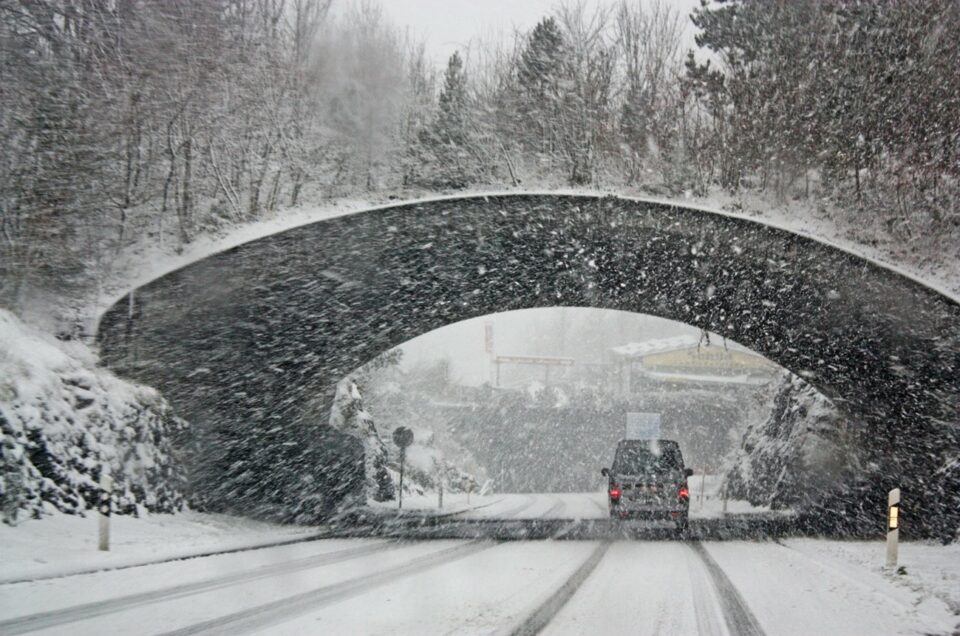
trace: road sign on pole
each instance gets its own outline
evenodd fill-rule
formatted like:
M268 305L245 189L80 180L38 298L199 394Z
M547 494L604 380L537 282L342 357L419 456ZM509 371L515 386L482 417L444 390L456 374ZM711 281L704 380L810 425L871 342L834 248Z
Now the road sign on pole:
M400 450L400 471L399 484L398 509L402 509L403 486L405 457L406 448L412 444L414 438L413 431L405 427L397 427L393 432L393 440Z
M890 569L896 568L898 559L899 514L900 502L900 488L895 488L888 493L887 534L886 567Z

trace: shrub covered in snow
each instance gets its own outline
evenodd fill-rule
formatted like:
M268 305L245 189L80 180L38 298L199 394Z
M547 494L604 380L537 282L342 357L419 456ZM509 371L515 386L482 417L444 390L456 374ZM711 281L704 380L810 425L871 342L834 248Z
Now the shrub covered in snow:
M80 514L97 504L99 475L104 464L108 465L115 482L114 510L121 514L135 514L140 505L152 512L171 512L182 508L183 475L172 451L173 437L187 425L175 416L166 401L154 390L124 381L96 365L95 355L79 342L59 342L23 324L13 314L0 309L0 508L4 522L11 524L27 516L37 517L53 509L72 514Z
M821 496L854 472L855 463L841 437L845 433L840 414L829 400L800 378L787 372L779 384L769 414L763 422L750 425L744 434L740 448L731 467L726 474L724 487L729 497L746 500L755 505L769 505L775 509L801 507L816 502Z
M364 455L365 493L367 498L377 501L391 501L395 495L394 484L387 470L387 454L385 446L378 433L374 420L363 407L362 397L356 384L350 377L338 383L330 417L330 425L335 429L357 437L363 443Z
M330 424L333 428L355 436L363 442L365 458L365 493L367 499L380 502L394 499L399 482L400 450L392 441L392 431L398 424L377 426L369 412L364 407L364 399L354 378L350 377L339 382L331 411ZM408 494L420 494L438 490L441 482L447 492L464 492L469 489L480 490L475 477L445 458L442 450L436 447L434 431L417 426L414 430L416 442L406 450L404 492Z
M443 451L436 447L435 435L429 429L414 429L415 442L406 450L404 472L404 494L424 494L428 492L436 492L441 486L448 493L475 492L480 491L480 485L474 475L462 469L456 464L446 459ZM399 478L400 460L400 450L391 440L387 445L389 452L389 469L396 482Z

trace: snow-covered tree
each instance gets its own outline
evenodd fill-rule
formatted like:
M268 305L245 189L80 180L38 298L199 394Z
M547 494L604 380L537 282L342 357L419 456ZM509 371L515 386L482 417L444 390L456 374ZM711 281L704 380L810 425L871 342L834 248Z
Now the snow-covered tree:
M365 491L368 498L377 501L385 501L393 499L395 494L393 481L387 470L387 454L385 446L378 432L373 418L363 407L363 400L358 387L350 377L338 383L330 415L330 426L337 430L350 434L361 440L364 448Z

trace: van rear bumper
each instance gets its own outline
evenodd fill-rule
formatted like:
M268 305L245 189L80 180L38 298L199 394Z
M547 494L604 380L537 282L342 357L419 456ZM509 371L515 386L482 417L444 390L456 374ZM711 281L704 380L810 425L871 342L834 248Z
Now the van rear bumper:
M688 512L688 507L679 507L672 509L667 509L659 508L655 509L629 506L621 504L615 505L611 505L610 508L611 515L615 515L623 518L627 518L651 520L680 520L687 516Z

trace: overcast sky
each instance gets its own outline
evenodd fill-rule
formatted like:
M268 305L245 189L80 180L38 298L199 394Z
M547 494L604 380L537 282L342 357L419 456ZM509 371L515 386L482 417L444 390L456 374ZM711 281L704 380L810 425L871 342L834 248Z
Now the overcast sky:
M465 50L472 39L479 37L489 37L498 32L526 31L533 28L544 16L549 15L558 0L382 0L381 4L386 16L399 27L410 27L412 33L425 41L428 54L438 66L443 65L455 49ZM666 4L685 15L700 4L699 0L661 0ZM621 0L585 0L589 6L614 6ZM684 23L687 27L688 47L694 47L692 24L685 18ZM643 6L652 0L631 0Z

